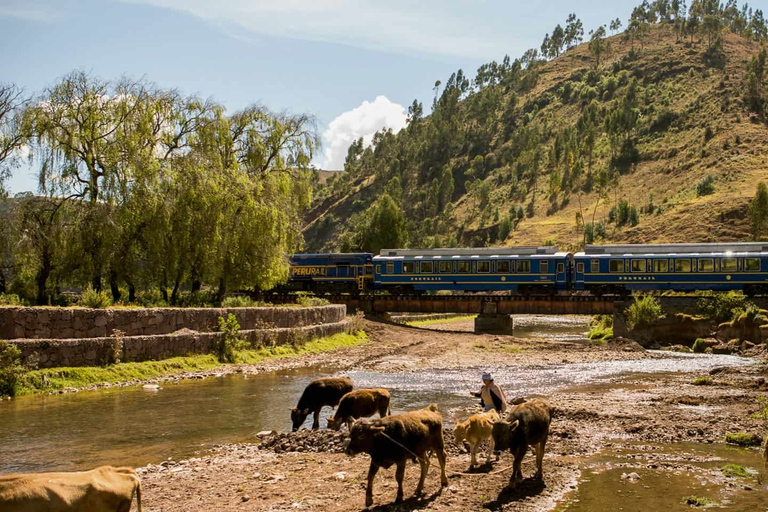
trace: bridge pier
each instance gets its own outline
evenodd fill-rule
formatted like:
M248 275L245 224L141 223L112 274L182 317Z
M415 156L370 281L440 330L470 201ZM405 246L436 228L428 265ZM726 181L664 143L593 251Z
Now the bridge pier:
M481 333L513 334L514 328L514 323L512 315L504 314L480 314L475 318L474 325L474 333Z

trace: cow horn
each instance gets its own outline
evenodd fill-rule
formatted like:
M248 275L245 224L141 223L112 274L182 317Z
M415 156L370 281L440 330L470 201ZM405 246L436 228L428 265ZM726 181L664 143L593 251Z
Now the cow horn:
M371 429L372 431L377 432L383 432L385 431L385 427L381 426L372 426Z
M515 420L514 422L510 424L510 430L515 430L519 425L520 424L520 420Z

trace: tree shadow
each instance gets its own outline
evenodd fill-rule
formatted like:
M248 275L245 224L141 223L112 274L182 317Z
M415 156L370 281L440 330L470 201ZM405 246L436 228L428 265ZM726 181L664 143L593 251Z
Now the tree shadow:
M426 497L413 495L405 499L400 503L392 503L373 506L374 507L362 509L363 511L372 512L404 512L424 509L437 499L442 493L444 488L440 487L436 492L431 495Z
M501 490L495 501L484 503L483 508L491 510L501 510L503 506L509 503L522 500L540 494L546 487L544 481L538 478L530 477L522 480L514 484L511 483Z

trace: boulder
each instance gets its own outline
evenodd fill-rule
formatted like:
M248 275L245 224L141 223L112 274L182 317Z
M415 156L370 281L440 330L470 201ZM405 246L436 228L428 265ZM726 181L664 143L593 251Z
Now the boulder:
M710 321L705 318L678 313L674 315L663 317L650 325L642 327L637 327L629 332L627 337L636 341L645 348L649 348L655 342L663 345L678 344L692 345L696 339L709 337L710 331Z

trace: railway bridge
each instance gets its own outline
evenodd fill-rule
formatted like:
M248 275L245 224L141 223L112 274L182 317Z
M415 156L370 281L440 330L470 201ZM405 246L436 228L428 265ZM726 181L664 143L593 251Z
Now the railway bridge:
M576 293L564 294L539 296L476 294L448 295L391 295L381 294L353 295L339 294L324 297L332 303L346 305L348 312L361 311L372 314L397 313L421 313L436 314L443 313L476 314L475 327L476 332L512 332L514 315L532 314L553 315L586 315L609 314L622 313L631 303L633 299L614 296L604 296L600 297ZM692 296L668 296L660 298L662 308L669 313L696 313L700 297ZM287 295L265 296L270 303L289 303L295 301L295 296Z

